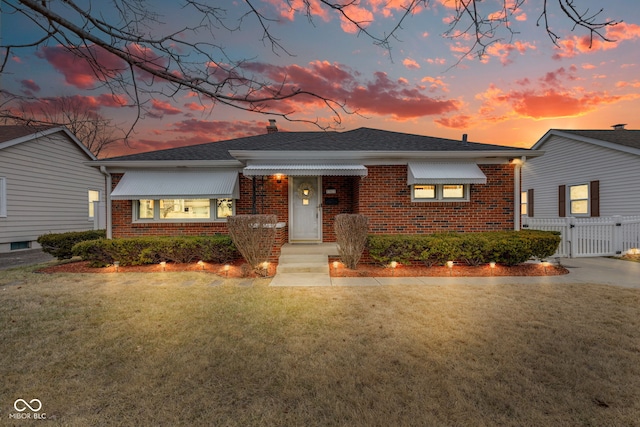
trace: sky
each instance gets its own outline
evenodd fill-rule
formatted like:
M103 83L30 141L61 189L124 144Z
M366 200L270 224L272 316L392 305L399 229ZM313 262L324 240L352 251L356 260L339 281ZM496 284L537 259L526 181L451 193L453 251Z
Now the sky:
M241 26L238 31L228 32L217 25L211 33L201 31L196 35L224 47L227 62L243 61L241 69L260 79L267 78L345 102L348 113L342 112L337 131L365 127L455 139L467 133L469 141L529 148L550 129L605 129L622 122L630 129L640 129L640 11L635 0L604 2L597 0L573 0L578 9L592 13L604 8L598 18L623 21L602 31L613 43L596 40L589 46L588 32L573 27L554 2L549 2L549 22L559 38L555 46L542 25L536 25L542 10L543 0L527 0L510 18L512 34L501 30L483 56L465 55L473 40L463 34L453 39L444 37L453 16L450 0L433 0L405 20L388 50L378 46L333 11L314 5L311 17L293 9L283 0L268 0L251 2L266 17L269 30L286 50L272 48L254 16L246 15L247 3L227 1L226 26ZM263 133L270 117L204 101L186 90L171 97L158 96L147 101L148 112L137 124L128 145L115 144L104 154L111 156L203 143ZM61 96L80 97L84 105L128 129L136 112L129 106L123 106L119 93L115 97L99 83L92 72L54 43L13 51L1 79L2 88L24 95L49 99ZM367 31L382 35L393 29L402 13L402 1L362 0L348 12L367 22ZM177 8L175 1L157 0L150 3L161 19L147 31L157 33L178 30L200 19L193 11ZM332 124L331 111L308 99L286 101L275 107L278 112L295 111L293 118ZM36 32L29 23L5 11L1 17L2 45L33 40ZM279 131L320 131L310 123L292 122L276 117ZM485 0L479 4L499 15L501 0ZM289 3L298 6L299 0Z

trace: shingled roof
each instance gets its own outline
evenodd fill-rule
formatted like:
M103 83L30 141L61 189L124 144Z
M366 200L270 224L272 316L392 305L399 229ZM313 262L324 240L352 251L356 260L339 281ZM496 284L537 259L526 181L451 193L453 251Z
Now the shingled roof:
M423 151L522 151L524 155L528 150L509 147L394 132L367 128L361 128L344 132L277 132L223 141L129 155L105 159L101 161L165 161L188 160L234 160L229 151L356 151L397 151L402 152Z
M0 143L9 141L20 138L40 132L46 131L47 130L58 126L38 126L16 125L2 125L0 128Z
M551 130L574 135L586 138L595 139L634 148L640 149L640 130L628 130L624 129L616 130L573 130L553 129Z

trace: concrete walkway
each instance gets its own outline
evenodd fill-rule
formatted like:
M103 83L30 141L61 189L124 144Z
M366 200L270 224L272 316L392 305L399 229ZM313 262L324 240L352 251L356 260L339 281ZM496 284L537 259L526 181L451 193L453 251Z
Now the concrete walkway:
M271 281L270 286L332 286L328 262L328 256L338 256L337 245L332 243L323 243L321 244L286 244L282 246L277 269L275 277Z
M444 285L465 284L469 285L488 284L562 284L577 283L609 285L640 289L640 263L601 257L593 258L563 258L558 261L569 270L569 274L558 276L540 276L524 277L516 276L484 277L353 277L346 278L340 277L329 277L328 255L337 255L325 247L324 264L326 268L323 272L307 273L294 272L286 273L278 273L271 282L271 286L378 286L401 285ZM296 245L291 245L285 252L289 254L296 253L302 254L312 245L305 245L301 248ZM288 259L285 255L284 260L286 265ZM320 262L318 257L316 262Z
M23 266L38 264L55 260L56 258L44 252L40 249L31 249L29 250L23 250L4 253L0 253L0 270Z

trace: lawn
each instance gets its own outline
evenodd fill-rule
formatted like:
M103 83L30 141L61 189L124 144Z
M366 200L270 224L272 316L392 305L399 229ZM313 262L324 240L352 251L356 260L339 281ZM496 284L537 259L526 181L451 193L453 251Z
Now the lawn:
M307 426L559 426L638 425L640 418L640 290L591 285L549 285L541 278L541 285L412 286L309 288L268 288L268 280L224 279L206 272L89 274L38 274L25 267L0 273L0 424L27 425L10 417L16 399L40 399L48 425L81 426L122 425Z

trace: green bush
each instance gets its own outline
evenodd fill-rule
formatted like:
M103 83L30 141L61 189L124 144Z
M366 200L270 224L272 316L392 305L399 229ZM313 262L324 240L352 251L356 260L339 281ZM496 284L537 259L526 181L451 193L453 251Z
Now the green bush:
M559 232L531 231L513 231L470 233L447 233L427 235L368 235L367 246L370 256L375 262L386 265L393 261L408 264L412 262L422 262L427 265L442 265L451 260L463 262L469 265L480 265L491 261L507 265L516 265L524 262L532 258L543 259L553 255L556 251L560 242Z
M218 235L215 236L148 237L104 240L96 240L78 243L73 249L74 255L79 256L88 261L94 266L102 266L111 264L115 261L119 262L121 266L151 264L167 261L177 263L186 263L198 260L216 263L225 263L240 257L229 236Z
M107 236L105 230L89 230L85 231L60 233L52 233L39 236L37 241L41 246L43 251L55 257L60 260L73 258L72 248L76 244L83 241L88 241L98 239L103 239Z

